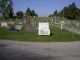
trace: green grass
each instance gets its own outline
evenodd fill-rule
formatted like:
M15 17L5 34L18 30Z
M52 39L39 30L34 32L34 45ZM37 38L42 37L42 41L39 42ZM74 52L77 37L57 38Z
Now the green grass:
M80 35L75 34L75 32L72 36L72 33L65 30L61 31L59 28L53 27L55 28L51 29L51 36L39 36L37 32L33 31L34 32L28 31L27 31L24 29L20 30L22 31L17 32L13 32L9 30L4 28L0 28L0 40L6 39L7 40L16 40L23 41L36 42L62 42L75 41L80 41Z

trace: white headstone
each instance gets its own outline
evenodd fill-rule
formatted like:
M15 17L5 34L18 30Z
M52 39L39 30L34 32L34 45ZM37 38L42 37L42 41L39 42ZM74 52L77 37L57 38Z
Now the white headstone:
M8 24L6 22L2 22L1 25L1 27L8 27Z
M22 26L20 25L16 25L16 29L19 30L21 30Z
M19 22L19 24L22 24L22 22Z
M53 23L53 19L51 19L51 23Z
M38 35L50 35L49 23L39 23L38 28Z
M26 23L26 20L24 20L24 23Z
M62 30L64 25L64 21L62 21L60 22L61 26L61 30Z
M10 22L10 24L14 24L14 22Z
M76 25L78 28L80 26L80 22L77 22Z

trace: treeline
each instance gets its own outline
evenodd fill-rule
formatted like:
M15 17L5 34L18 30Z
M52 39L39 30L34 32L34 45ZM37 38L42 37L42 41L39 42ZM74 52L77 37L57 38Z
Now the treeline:
M30 10L30 8L27 8L26 13L24 13L21 11L16 12L16 18L20 18L20 19L24 17L38 17L38 14L34 12L36 11L34 10Z
M55 10L53 14L49 15L49 17L55 17L53 16L60 17L65 17L65 18L73 20L79 18L80 16L80 8L77 8L76 4L74 3L70 4L69 6L65 7L60 11L58 13L57 9L56 12Z
M9 19L20 18L21 20L21 18L30 16L31 17L37 17L39 15L34 11L36 10L30 10L30 8L27 8L26 12L20 11L16 12L16 15L14 12L13 5L14 5L12 1L13 0L0 0L0 17L5 19Z
M34 11L36 10L32 10L29 8L26 9L26 12L20 11L16 11L18 12L14 13L13 5L14 5L12 1L13 0L0 0L0 17L5 19L9 19L20 18L20 19L24 17L38 17L38 14ZM65 18L73 20L79 18L80 16L80 8L77 7L75 3L73 3L69 5L68 6L63 8L62 10L58 12L57 10L52 14L49 15L49 17L55 17L53 16L58 17L65 17Z

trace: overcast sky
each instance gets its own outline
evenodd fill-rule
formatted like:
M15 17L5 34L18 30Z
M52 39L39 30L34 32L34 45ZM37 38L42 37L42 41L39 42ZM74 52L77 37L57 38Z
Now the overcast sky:
M15 12L20 11L20 10L24 12L25 13L27 8L29 7L32 11L33 9L37 12L35 13L38 13L39 16L46 16L52 13L56 10L60 11L61 9L62 11L63 7L67 6L72 3L74 3L72 2L76 3L76 5L79 9L80 7L80 0L12 0L14 5L13 4L14 10Z

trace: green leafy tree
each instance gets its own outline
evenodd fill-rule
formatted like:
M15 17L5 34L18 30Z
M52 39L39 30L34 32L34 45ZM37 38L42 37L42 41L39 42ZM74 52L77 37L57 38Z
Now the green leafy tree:
M35 16L38 17L38 14L36 12Z
M68 7L64 7L64 9L57 14L62 17L63 16L69 19L73 19L71 20L76 19L78 18L76 17L80 17L80 9L76 7L78 6L75 5L75 3L70 4Z
M13 16L13 4L12 0L0 0L0 11L1 15L5 18L12 18Z
M27 18L28 17L32 16L30 17L35 17L33 16L38 17L38 14L34 12L36 11L34 10L30 10L30 8L27 8L26 13Z
M12 4L8 5L8 6L5 12L5 17L9 18L13 18L14 12L13 13L13 9L11 5Z
M26 16L29 16L27 17L31 16L31 12L30 8L27 8L26 12Z
M33 10L32 9L31 14L32 17L35 16L35 11Z
M22 11L18 11L17 14L16 12L17 18L23 18L24 15Z
M57 17L58 15L57 9L56 11L55 9L54 13L49 15L48 17L53 17L53 16Z
M35 15L35 11L33 9L31 12L32 17L33 16Z
M47 17L53 17L53 14L51 14Z
M57 10L56 9L53 14L53 16L56 16L57 18L58 14Z
M37 14L36 14L34 10L31 11L31 15L33 18L33 16L37 17L39 15Z

